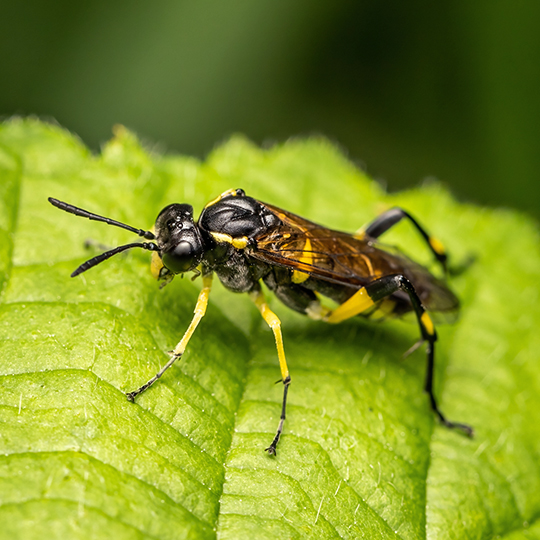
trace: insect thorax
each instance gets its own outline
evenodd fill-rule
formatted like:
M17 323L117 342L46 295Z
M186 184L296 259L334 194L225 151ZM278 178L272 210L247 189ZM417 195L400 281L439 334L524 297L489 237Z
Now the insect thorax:
M280 220L262 204L250 197L234 195L230 195L206 207L201 214L198 224L208 246L203 259L203 264L209 271L214 271L225 287L234 292L248 292L257 287L259 282L270 270L269 265L255 260L249 257L248 250L237 246L254 246L257 236L279 224Z
M230 195L205 208L199 219L199 228L208 233L215 233L226 234L234 238L246 237L250 239L254 239L270 228L279 224L280 220L265 206L251 197Z

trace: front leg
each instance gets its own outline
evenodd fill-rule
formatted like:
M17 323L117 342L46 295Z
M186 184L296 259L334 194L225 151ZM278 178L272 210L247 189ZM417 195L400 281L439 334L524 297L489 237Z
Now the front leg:
M174 363L178 359L182 356L193 334L199 323L205 314L212 283L212 274L203 277L203 287L199 294L193 318L183 337L172 352L171 358L159 372L146 383L136 390L125 394L129 401L133 402L136 396L143 392L158 380Z

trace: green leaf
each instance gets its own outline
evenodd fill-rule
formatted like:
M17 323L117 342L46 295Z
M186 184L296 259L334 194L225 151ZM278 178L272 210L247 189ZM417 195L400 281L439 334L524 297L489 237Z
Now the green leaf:
M201 162L189 157L156 155L144 149L133 135L120 126L100 155L93 155L67 131L35 120L13 120L0 127L0 417L0 538L255 538L540 538L540 379L537 361L540 348L540 256L537 226L517 212L474 207L456 202L440 184L428 183L416 190L389 195L354 166L333 145L321 138L295 140L263 150L235 136ZM436 392L447 417L474 425L477 435L472 439L439 426L422 390L426 359L421 349L405 360L400 357L418 337L417 325L396 319L380 323L356 319L334 326L308 320L271 301L282 322L292 382L285 430L275 459L263 452L277 429L282 391L272 335L247 297L215 287L210 306L183 359L133 404L123 396L155 374L190 322L201 280L179 279L160 291L148 270L148 253L136 251L114 258L73 280L68 274L89 255L82 244L87 237L111 247L132 240L128 232L60 212L47 202L49 195L142 228L150 228L159 210L170 202L189 202L197 210L225 189L242 187L251 195L337 229L353 231L392 204L405 207L442 240L457 263L475 254L476 262L451 283L463 302L458 323L438 326ZM384 241L401 246L415 258L429 265L430 255L414 231L404 223L386 235Z

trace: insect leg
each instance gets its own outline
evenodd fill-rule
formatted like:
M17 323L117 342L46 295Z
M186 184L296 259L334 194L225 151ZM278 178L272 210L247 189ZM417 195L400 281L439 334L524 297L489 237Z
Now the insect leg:
M437 239L429 235L425 229L420 225L416 219L407 212L401 208L395 207L385 212L379 216L372 222L355 233L355 237L363 239L367 236L373 238L377 238L386 232L393 226L400 222L403 218L407 218L415 227L424 239L437 260L446 272L447 270L447 255L441 242Z
M262 317L272 330L274 334L284 389L283 394L282 408L279 425L275 436L269 447L265 450L271 455L276 455L276 448L282 432L286 414L286 405L288 390L291 380L286 361L281 330L281 323L278 317L270 309L265 300L264 296L260 290L251 293L250 296L261 313Z
M126 394L128 400L133 402L135 397L146 390L164 374L166 370L172 366L174 362L182 356L188 344L188 343L199 323L205 314L212 283L212 274L203 277L203 287L199 294L195 309L193 318L183 337L172 352L171 358L159 372L146 383L138 389L132 392Z
M433 322L423 306L412 284L405 276L399 274L382 277L361 288L351 297L325 317L326 322L337 323L359 314L373 306L377 302L391 295L399 290L406 292L410 300L419 324L422 340L427 343L427 369L424 389L428 393L432 409L444 425L450 428L460 429L470 436L473 434L473 429L465 424L447 420L439 408L433 390L434 354L434 347L437 337Z

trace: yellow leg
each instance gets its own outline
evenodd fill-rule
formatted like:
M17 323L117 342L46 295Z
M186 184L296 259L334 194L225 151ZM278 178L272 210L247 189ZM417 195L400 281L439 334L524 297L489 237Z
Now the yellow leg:
M289 373L286 361L281 330L281 323L278 317L271 310L266 302L263 293L259 291L251 294L250 296L261 313L262 317L272 330L274 334L277 350L281 373L283 382L290 379Z
M195 309L193 318L181 341L177 345L173 351L171 358L159 372L151 379L137 390L126 394L128 400L133 401L135 397L147 389L163 375L168 368L172 366L175 361L183 355L188 343L199 323L205 314L207 306L212 283L212 274L203 278L203 288L199 294Z
M255 304L261 313L263 318L273 331L275 339L282 378L284 386L282 406L280 420L276 434L270 446L265 449L271 455L276 455L276 448L281 436L286 415L286 406L288 390L291 380L286 361L281 330L281 323L278 317L271 311L264 298L264 296L259 290L250 295Z
M326 322L333 323L338 323L361 313L374 305L374 301L372 300L364 287L361 287L355 294L334 310L327 315L324 319Z
M173 351L173 358L182 356L186 348L188 343L199 323L205 314L207 306L212 283L212 275L203 278L203 288L199 294L196 306L194 310L194 315L192 320L182 339L177 345Z

